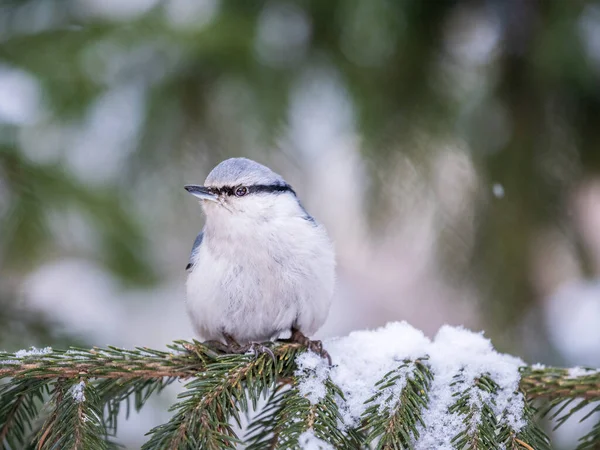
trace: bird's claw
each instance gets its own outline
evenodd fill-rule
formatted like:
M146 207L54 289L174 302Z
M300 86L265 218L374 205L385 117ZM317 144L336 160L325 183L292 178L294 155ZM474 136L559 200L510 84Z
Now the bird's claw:
M327 351L323 348L322 343L321 341L310 341L309 345L307 345L307 348L322 357L328 360L328 366L332 366L332 361L331 357Z
M327 351L323 347L322 341L318 340L311 340L307 338L305 339L307 340L300 343L303 345L309 350L324 358L328 360L328 365L330 366L332 365L332 361L331 357Z
M320 354L324 351L322 343L322 341L318 340L309 340L307 344L307 347L312 351L316 353Z
M269 356L273 362L275 366L277 362L274 352L267 346L263 344L259 343L251 343L250 346L250 350L252 350L254 354L255 359L256 358L262 354L265 354Z
M331 356L329 354L323 347L322 341L318 340L312 340L303 334L300 330L293 328L291 338L281 340L285 342L290 342L297 343L306 347L306 348L322 357L327 359L329 366L333 365L332 364Z

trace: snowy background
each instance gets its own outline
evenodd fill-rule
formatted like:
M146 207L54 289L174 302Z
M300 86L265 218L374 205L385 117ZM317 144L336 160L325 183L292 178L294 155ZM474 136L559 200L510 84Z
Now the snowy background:
M202 182L212 167L229 156L247 156L272 167L292 184L310 213L325 224L337 247L338 281L333 309L318 337L327 338L404 319L432 339L444 323L485 331L497 349L532 362L571 366L600 366L600 31L600 8L596 2L484 0L465 3L374 0L225 2L217 0L0 0L0 348L11 351L30 346L105 345L163 347L173 339L194 337L183 306L185 267L191 245L203 221L197 202L182 189L185 183ZM173 400L166 394L120 429L130 448L139 448L142 433L167 417L166 406ZM569 429L556 437L558 447L571 448Z

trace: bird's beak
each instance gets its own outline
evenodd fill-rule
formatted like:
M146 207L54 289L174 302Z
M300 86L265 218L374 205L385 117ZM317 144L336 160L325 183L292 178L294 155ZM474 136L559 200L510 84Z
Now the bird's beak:
M189 193L202 200L207 200L209 201L218 202L217 196L209 191L209 189L203 186L195 185L186 185L185 188Z

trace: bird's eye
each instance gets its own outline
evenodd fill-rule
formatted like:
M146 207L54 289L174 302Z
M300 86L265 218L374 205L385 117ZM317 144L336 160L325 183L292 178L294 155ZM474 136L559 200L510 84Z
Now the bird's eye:
M235 190L235 194L238 198L239 197L245 196L248 192L248 188L246 187L239 187Z

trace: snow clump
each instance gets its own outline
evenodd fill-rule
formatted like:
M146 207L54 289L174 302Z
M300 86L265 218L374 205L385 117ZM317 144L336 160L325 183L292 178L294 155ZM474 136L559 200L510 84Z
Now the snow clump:
M82 379L78 384L74 385L71 389L71 393L75 401L75 402L80 403L84 402L86 400L85 393L85 383Z
M576 367L568 369L568 378L572 379L598 374L600 370L582 367Z
M356 331L346 337L327 340L323 345L331 355L333 366L329 367L326 360L310 352L299 355L296 360L298 368L296 374L299 378L299 392L314 404L326 396L325 382L329 379L342 390L345 400L337 399L343 423L341 428L358 426L364 412L371 404L364 403L379 392L375 384L391 372L399 376L396 382L374 400L381 412L393 408L399 399L401 392L415 368L414 361L421 358L434 377L429 390L428 408L423 411L424 426L419 425L419 439L413 443L415 450L435 449L453 449L452 438L465 429L464 416L459 412L450 413L449 409L457 400L457 395L476 388L475 383L483 374L489 376L498 386L498 392L492 396L481 390L471 397L471 402L489 404L501 425L509 426L516 434L526 425L523 418L524 400L518 390L520 379L519 367L526 365L521 359L497 352L489 340L480 333L475 333L460 327L443 326L432 340L405 322L395 322L373 331Z
M50 347L46 347L42 349L39 349L35 347L32 347L28 350L23 349L16 352L15 355L16 358L22 358L31 356L35 356L46 355L52 353L53 349Z

